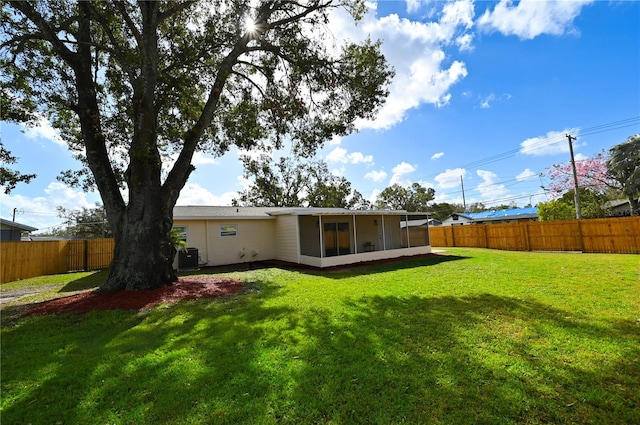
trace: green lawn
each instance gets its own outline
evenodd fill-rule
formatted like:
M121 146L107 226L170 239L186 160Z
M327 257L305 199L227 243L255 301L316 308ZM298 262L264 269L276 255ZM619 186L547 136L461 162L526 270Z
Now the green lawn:
M277 268L228 273L248 283L244 294L223 299L185 302L140 313L124 311L28 318L8 321L2 325L1 416L2 424L188 424L355 423L378 424L406 423L437 424L640 424L640 256L626 255L504 252L475 249L449 249L439 256L333 272L294 271ZM91 277L69 274L55 282L66 288L80 288L75 279L91 283Z

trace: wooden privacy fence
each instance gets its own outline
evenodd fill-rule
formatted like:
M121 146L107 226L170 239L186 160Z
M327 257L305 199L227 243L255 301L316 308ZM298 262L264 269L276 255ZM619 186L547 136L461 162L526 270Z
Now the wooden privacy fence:
M108 267L113 257L114 239L92 239L87 240L36 241L24 242L1 242L0 247L0 283L37 276L83 270L94 270Z
M431 245L439 247L478 247L505 250L530 251L578 251L590 253L640 253L640 217L613 218L578 220L568 220L544 222L528 222L501 224L478 224L458 226L444 226L430 227Z

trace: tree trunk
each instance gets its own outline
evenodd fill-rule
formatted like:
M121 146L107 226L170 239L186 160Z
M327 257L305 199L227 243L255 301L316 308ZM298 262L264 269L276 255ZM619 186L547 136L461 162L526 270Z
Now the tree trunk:
M150 202L145 207L142 214L134 214L135 209L129 208L124 218L126 222L119 226L119 233L116 234L114 256L107 281L101 286L100 291L131 290L150 290L169 285L177 279L173 266L176 250L171 243L170 234L172 226L172 212L164 212L157 206L157 202Z

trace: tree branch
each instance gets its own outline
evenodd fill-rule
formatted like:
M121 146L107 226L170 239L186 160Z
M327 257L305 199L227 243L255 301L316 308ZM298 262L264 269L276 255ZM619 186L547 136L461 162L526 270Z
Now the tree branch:
M136 77L132 68L127 64L127 60L124 53L124 50L115 37L112 30L108 25L103 15L99 13L97 9L92 5L89 6L92 15L97 21L105 32L113 46L113 49L105 49L105 51L109 51L113 53L122 68L128 76L132 85Z
M158 21L161 22L168 18L169 18L177 14L191 6L197 3L195 0L189 0L179 4L165 11L160 13L158 17Z
M261 87L250 78L247 76L237 71L233 71L230 73L246 80L252 85L259 91L263 98L265 97L265 94Z
M130 30L132 34L135 39L138 46L141 46L143 41L142 36L135 24L132 20L127 11L124 2L118 1L114 3L116 7L121 14L124 19L128 29Z
M64 42L57 37L56 32L53 28L51 28L41 14L37 12L30 2L13 0L8 2L16 9L23 13L30 21L34 23L41 33L43 38L50 42L54 48L61 56L66 63L72 67L77 67L77 58L76 54L65 46Z
M317 1L315 5L309 6L302 5L296 2L290 2L295 5L306 9L302 12L269 24L269 28L273 28L285 25L294 22L298 21L312 13L318 10L328 8L332 3L330 0L324 3Z

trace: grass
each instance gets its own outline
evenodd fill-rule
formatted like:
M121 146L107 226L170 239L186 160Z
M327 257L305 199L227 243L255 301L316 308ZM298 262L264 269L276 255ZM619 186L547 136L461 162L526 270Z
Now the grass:
M227 273L248 283L246 294L217 300L185 302L140 313L124 311L42 317L26 317L2 326L2 423L233 424L309 423L542 424L621 424L640 423L640 257L632 255L529 253L449 248L444 255L332 272L311 272L273 268ZM90 285L91 276L81 276L79 285L71 274L55 277L61 287L74 288Z

